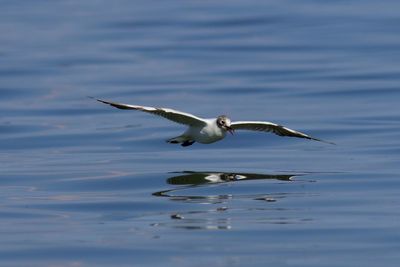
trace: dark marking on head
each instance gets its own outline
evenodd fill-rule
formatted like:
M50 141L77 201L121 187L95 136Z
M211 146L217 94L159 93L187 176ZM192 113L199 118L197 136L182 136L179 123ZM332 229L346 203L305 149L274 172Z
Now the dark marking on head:
M220 115L219 117L218 115L216 122L219 128L220 127L226 126L229 119L226 115Z

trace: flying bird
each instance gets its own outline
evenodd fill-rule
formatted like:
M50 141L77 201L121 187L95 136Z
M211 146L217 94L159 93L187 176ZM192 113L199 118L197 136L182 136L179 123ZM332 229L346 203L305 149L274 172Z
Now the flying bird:
M210 144L222 140L228 132L233 135L236 130L246 130L267 132L271 132L277 135L282 136L295 137L333 144L333 143L312 137L308 135L271 122L263 121L232 121L225 115L221 115L216 118L207 119L201 118L191 114L167 108L162 108L133 105L119 103L107 101L90 97L102 103L110 105L119 109L133 110L137 110L163 117L174 122L188 126L187 130L182 134L176 137L167 140L168 143L175 144L180 144L184 147L192 145L196 142L204 144Z

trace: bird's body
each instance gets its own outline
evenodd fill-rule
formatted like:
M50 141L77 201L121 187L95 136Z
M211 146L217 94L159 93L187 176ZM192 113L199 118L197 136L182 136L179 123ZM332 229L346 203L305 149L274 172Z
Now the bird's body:
M161 116L177 123L183 124L188 126L188 129L181 135L167 140L167 142L184 146L189 146L196 142L204 144L210 144L224 139L228 131L232 134L236 130L250 130L257 131L272 132L280 136L286 136L303 138L323 142L330 143L307 135L274 123L262 121L242 121L232 122L227 116L223 115L210 119L204 119L191 114L167 108L159 108L124 104L97 99L96 100L120 109L126 109L137 110Z
M195 141L199 143L206 144L214 143L215 142L223 139L226 135L226 131L216 126L216 119L205 119L206 125L202 127L194 126L195 127L190 127L184 132L183 137L184 135L187 139Z

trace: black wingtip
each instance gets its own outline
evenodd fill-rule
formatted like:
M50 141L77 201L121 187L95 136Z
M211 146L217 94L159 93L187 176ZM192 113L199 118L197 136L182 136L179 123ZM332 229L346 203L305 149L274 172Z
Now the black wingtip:
M112 105L112 103L99 99L92 96L86 96L89 98L105 104Z
M337 145L337 144L333 142L327 141L321 139L313 138L311 136L310 140L318 141L324 143L332 145Z
M94 97L88 96L88 98L90 98L102 103L106 104L119 109L126 110L133 109L137 109L135 108L128 106L130 105L123 104L112 102L107 101L99 99ZM138 109L140 108L136 108Z
M105 102L99 99L92 96L88 96L86 97L94 100L95 100L99 102L105 103ZM108 104L107 102L106 104Z
M95 97L91 96L86 96L87 98L92 99L97 101L102 102L101 100Z

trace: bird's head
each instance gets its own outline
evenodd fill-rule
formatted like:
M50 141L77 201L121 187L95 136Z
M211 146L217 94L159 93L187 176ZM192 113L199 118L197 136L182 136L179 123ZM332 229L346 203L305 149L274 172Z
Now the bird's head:
M216 121L217 126L225 131L227 131L232 134L234 133L234 129L231 126L231 121L227 116L223 115L220 116L219 115Z

